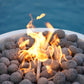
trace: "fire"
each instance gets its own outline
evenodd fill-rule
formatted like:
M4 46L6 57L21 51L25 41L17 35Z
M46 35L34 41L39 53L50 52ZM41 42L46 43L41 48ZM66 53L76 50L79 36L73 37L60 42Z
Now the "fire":
M52 70L50 66L46 66L46 68L49 74L50 73L51 75L52 71Z
M46 39L45 35L44 37L42 33L43 32L37 32L39 33L35 32L34 32L29 28L35 28L35 27L32 23L33 21L33 19L30 13L31 20L27 25L27 35L32 37L35 41L34 43L29 49L25 50L24 47L26 44L29 44L29 39L21 43L19 46L22 50L19 51L19 55L18 58L23 58L22 63L20 69L21 70L25 72L23 73L26 73L30 71L34 71L34 67L33 69L31 63L32 62L35 64L39 62L44 62L49 59L49 54L52 60L52 64L53 62L53 58L54 60L53 55L53 53L56 59L57 59L60 64L61 64L61 60L63 56L66 60L65 55L62 54L61 46L57 44L60 42L60 41L57 35L58 34L53 35L54 30L53 26L48 22L46 22L46 27L49 28L50 31L52 29L53 31L51 32L49 31ZM49 66L46 66L46 68L48 72L48 73L52 73L52 69L50 64ZM30 63L29 64L28 68L22 68L24 64L26 61ZM43 13L39 16L38 15L36 19L38 19L36 20L40 19L46 15ZM50 43L51 38L52 38L52 40ZM53 39L52 37L53 36Z
M43 18L45 15L45 13L40 14L42 15L36 17L36 20Z

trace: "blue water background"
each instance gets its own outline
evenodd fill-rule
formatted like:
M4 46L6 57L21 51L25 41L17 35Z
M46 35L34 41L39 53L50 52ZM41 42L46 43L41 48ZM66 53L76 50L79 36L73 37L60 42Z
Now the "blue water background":
M77 32L84 34L84 0L0 0L0 34L1 34L15 30L22 29L26 29L26 25L29 21L30 20L29 13L31 13L34 18L42 13L45 13L46 15L45 17L40 20L36 21L35 19L34 24L37 27L45 27L45 24L44 23L48 21L49 22L56 28L69 30Z

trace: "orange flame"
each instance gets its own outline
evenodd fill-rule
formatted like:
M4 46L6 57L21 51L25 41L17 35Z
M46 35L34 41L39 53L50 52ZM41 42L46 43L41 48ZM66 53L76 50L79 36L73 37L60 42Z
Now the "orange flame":
M49 60L49 54L51 59L52 59L52 62L54 58L53 57L53 53L56 59L61 65L61 60L63 56L66 60L65 55L62 54L61 46L58 45L58 44L60 41L56 33L55 36L54 34L52 41L51 38L53 34L54 29L52 25L48 22L46 23L46 27L50 29L49 30L53 29L52 30L52 32L50 31L48 33L47 38L44 36L43 36L42 32L37 32L39 33L35 32L34 33L31 29L30 31L30 28L34 28L34 27L33 23L32 25L33 19L31 15L30 13L31 20L27 25L27 35L31 36L35 41L34 43L29 49L25 50L23 49L27 43L28 45L29 43L29 39L23 42L18 46L24 50L20 50L19 53L19 58L21 58L22 56L23 60L20 68L20 70L24 71L24 73L34 70L34 68L32 68L31 62L32 60L35 65L37 60L41 62L43 62L47 60L48 58ZM48 66L46 66L48 73L52 73L51 64ZM29 63L29 67L27 68L22 68L24 64L27 60ZM43 13L39 16L38 15L36 19L38 19L36 20L40 19L46 15ZM51 43L50 41L51 39ZM50 46L49 44L50 42Z
M45 13L40 14L42 15L36 17L36 20L43 18L45 15Z
M51 74L52 72L52 71L51 67L47 65L46 67L47 71L47 72Z
M29 23L28 23L26 27L29 28L35 28L35 26L31 23L33 22L33 18L31 14L28 15L32 18L31 19Z
M70 49L68 47L69 54L72 55L72 53Z

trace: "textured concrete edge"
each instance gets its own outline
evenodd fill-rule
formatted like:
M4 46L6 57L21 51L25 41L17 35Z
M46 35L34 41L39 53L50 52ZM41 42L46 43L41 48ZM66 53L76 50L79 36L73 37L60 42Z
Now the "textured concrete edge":
M1 34L0 37L0 43L2 44L3 43L5 39L9 38L13 38L14 39L23 35L26 34L26 29L22 29L20 30L12 31L7 33ZM84 35L73 31L65 30L64 30L66 35L72 34L76 34L78 37L79 38L82 40L84 40ZM48 31L50 31L48 30L53 31L52 29L44 28L36 28L32 29L34 32L39 32ZM57 28L55 28L54 31L59 29Z

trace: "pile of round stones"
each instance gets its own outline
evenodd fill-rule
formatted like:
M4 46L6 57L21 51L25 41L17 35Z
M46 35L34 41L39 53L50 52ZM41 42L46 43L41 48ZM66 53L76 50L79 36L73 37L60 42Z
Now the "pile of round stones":
M19 58L18 60L18 53L19 49L18 45L22 42L28 39L30 39L30 41L29 45L25 45L27 46L23 49L29 49L27 48L31 47L34 42L34 38L33 40L30 36L27 36L25 35L21 37L16 40L17 39L12 39L10 38L5 40L3 44L4 45L0 45L0 84L84 84L84 42L79 39L77 35L73 34L66 36L64 31L62 30L56 30L53 35L57 34L60 40L60 42L59 44L62 48L62 53L65 54L65 58L66 57L68 61L66 61L63 57L61 61L61 66L55 58L53 54L54 61L53 59L53 62L51 69L52 67L52 74L49 74L47 71L45 66L48 65L50 65L52 61L51 59L49 59L46 61L42 63L40 77L37 82L36 78L36 74L35 74L31 71L24 74L23 72L19 70L20 65L21 67L22 57L21 59ZM23 68L27 68L29 65L28 61L27 63L26 61L23 67ZM49 31L46 31L42 33L44 34L42 35L47 36L48 32ZM36 70L36 64L35 66L33 62L32 63L32 68L35 68ZM68 50L69 48L72 53L71 55L69 51Z

